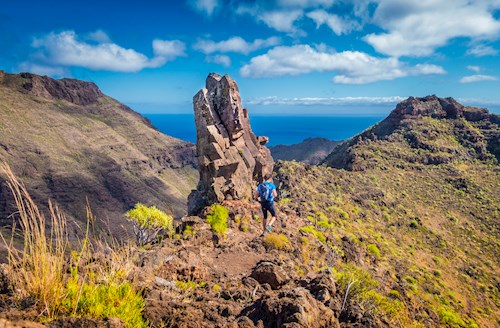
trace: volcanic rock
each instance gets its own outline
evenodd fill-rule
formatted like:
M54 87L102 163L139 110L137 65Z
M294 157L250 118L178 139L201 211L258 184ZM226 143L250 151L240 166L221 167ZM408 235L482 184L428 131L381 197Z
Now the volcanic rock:
M194 96L193 100L197 133L197 154L199 165L200 178L197 189L190 194L188 202L188 212L195 214L204 206L227 200L251 199L253 187L262 176L272 172L274 163L269 150L265 145L268 141L268 137L256 137L251 128L247 109L242 107L237 83L227 75L221 76L212 72L206 79L206 88L202 89Z

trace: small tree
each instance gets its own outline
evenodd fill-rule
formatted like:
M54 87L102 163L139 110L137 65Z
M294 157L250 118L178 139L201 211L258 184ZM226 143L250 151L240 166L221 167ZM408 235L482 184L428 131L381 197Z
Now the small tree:
M128 211L126 215L129 220L133 222L134 228L134 233L135 233L138 246L142 246L155 240L157 235L161 230L165 230L171 236L173 229L173 217L153 206L148 207L141 203L137 203L134 208Z

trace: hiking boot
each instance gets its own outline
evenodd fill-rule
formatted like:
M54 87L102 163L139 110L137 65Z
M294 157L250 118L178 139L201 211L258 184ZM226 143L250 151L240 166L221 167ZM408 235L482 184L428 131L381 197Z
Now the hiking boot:
M268 233L268 231L263 231L261 235L259 236L261 237L265 237Z
M271 233L272 231L271 227L272 226L268 225L266 227L267 232Z

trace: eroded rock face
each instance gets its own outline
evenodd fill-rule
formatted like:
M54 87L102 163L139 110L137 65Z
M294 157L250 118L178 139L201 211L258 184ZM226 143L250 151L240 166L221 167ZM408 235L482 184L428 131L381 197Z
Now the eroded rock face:
M247 109L242 107L237 83L227 75L221 76L212 72L206 79L206 88L202 89L194 96L193 101L197 131L197 154L199 163L200 179L197 190L190 194L188 204L188 211L195 214L204 206L225 200L246 199L251 199L253 189L260 177L264 174L272 172L274 162L266 145L268 137L257 137L251 129Z

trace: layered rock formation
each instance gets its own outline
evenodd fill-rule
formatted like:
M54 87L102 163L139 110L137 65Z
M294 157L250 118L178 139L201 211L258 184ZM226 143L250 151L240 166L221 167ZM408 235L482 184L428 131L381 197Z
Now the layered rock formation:
M200 179L197 190L192 192L188 202L188 212L195 213L204 206L225 200L246 199L251 199L253 189L262 175L272 172L274 162L266 145L268 137L256 137L251 128L247 109L242 107L237 83L227 75L221 76L212 72L206 79L206 87L201 90L194 96L193 101L197 131L197 153L199 165Z

